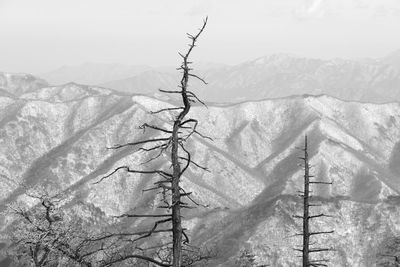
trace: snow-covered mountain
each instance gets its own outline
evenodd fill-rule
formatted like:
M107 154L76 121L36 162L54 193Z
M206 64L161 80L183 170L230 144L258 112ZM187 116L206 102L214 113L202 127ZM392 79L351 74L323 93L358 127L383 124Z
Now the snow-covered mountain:
M400 62L398 53L394 53L381 59L344 60L343 59L323 60L299 57L283 54L279 54L263 57L234 66L215 66L208 68L202 66L197 73L206 79L209 84L205 86L199 82L192 82L192 87L202 92L205 100L216 102L236 102L284 97L296 94L327 94L345 100L379 103L395 101L400 101ZM178 80L178 73L167 73L154 72L150 73L141 73L128 78L108 82L103 85L114 89L132 93L154 94L158 88L171 88L171 80Z
M375 59L346 60L342 59L323 60L307 58L284 54L276 54L260 58L232 66L212 63L199 63L192 65L198 75L205 78L209 84L206 86L198 81L192 81L191 86L202 93L204 99L213 102L236 102L260 100L267 98L278 98L298 94L327 94L345 100L378 103L400 101L400 52L396 51L383 58ZM179 79L179 74L174 67L166 67L152 68L145 66L129 66L118 64L109 64L87 63L79 66L65 67L40 75L52 84L60 84L70 82L95 85L111 88L125 93L154 95L158 89L175 89Z
M400 69L381 60L366 60L354 61L338 59L328 60L311 59L284 55L274 55L261 58L235 66L223 73L211 76L207 80L211 83L206 87L202 87L204 92L210 100L217 101L259 100L265 98L273 98L289 96L295 94L325 94L346 100L369 102L389 102L400 99Z
M136 75L151 69L150 67L142 65L133 66L121 64L85 63L80 65L74 66L64 66L60 68L53 71L38 75L43 78L53 85L66 84L64 83L73 82L83 84L97 85L113 80L117 80L122 79Z
M189 115L200 120L199 130L212 137L214 141L194 138L189 147L196 162L209 167L210 172L191 167L183 178L183 187L194 192L193 198L210 206L185 213L185 223L191 230L192 239L195 244L213 246L219 254L208 266L230 266L241 249L246 248L255 254L258 263L273 266L301 266L292 249L301 241L293 236L302 226L291 216L302 211L296 191L301 189L300 151L295 148L303 144L304 134L309 136L311 162L314 166L313 172L320 181L334 180L333 187L314 187L314 196L325 205L315 210L336 216L316 221L314 230L335 229L335 234L315 240L337 250L324 256L332 261L330 266L374 266L383 244L390 237L400 235L400 211L398 194L400 189L400 103L373 104L342 101L325 95L315 96L306 95L226 105L217 104L207 107L195 106ZM140 168L146 168L140 163L148 159L148 155L131 148L115 151L105 149L113 145L154 136L152 132L144 133L138 128L144 121L167 127L171 121L167 114L150 114L149 112L172 104L146 96L120 94L104 88L71 83L62 86L40 87L16 97L0 96L0 210L4 210L7 203L26 199L23 194L27 188L41 185L50 189L64 191L69 197L69 207L82 210L83 217L92 215L94 226L110 220L111 216L123 213L132 209L143 210L153 207L157 196L141 191L154 183L154 178L121 172L99 184L93 184L118 166L127 164ZM0 225L4 231L7 218L1 217ZM166 166L166 162L160 159L156 166ZM301 63L294 63L300 69L306 67ZM311 69L320 62L307 65Z
M18 96L27 92L33 91L37 89L42 87L49 86L45 80L41 79L29 74L19 73L8 73L0 72L0 95L5 96L13 97Z

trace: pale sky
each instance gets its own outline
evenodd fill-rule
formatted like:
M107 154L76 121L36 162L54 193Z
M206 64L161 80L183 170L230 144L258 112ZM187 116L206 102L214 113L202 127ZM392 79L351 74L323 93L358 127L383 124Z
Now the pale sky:
M209 15L209 24L200 40L193 60L234 64L275 53L287 53L303 56L319 58L336 58L381 57L400 48L400 0L139 0L0 0L0 71L40 73L52 70L63 65L78 65L86 62L119 63L134 65L144 64L152 66L169 65L178 65L180 59L176 53L186 48L185 32L196 32L205 16Z

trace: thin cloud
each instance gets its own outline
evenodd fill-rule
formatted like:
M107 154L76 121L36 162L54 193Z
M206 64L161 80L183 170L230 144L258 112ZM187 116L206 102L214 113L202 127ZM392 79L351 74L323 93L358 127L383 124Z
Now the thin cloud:
M302 5L295 9L294 12L294 16L298 19L304 20L307 19L319 19L324 18L327 12L326 7L326 1L324 0L305 0Z

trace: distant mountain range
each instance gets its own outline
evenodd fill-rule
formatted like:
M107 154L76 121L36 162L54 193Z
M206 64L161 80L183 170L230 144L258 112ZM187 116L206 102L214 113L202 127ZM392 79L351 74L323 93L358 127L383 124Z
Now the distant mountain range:
M137 75L152 69L151 68L143 65L133 66L121 64L86 63L76 66L64 66L56 70L38 75L46 80L51 84L58 85L73 82L83 84L93 85L97 85L114 80L118 80Z
M400 101L400 50L383 58L375 59L346 60L342 59L323 60L300 57L284 54L279 54L263 57L233 66L218 64L204 63L194 64L195 71L209 83L206 87L200 82L192 80L191 85L204 100L211 102L224 102L233 103L271 98L277 98L299 94L327 94L345 100L378 103ZM143 94L154 95L158 89L175 89L179 81L179 74L174 67L166 68L152 68L144 66L130 66L110 64L86 64L75 67L66 67L40 76L53 84L60 84L68 82L97 85L132 94Z
M188 146L197 162L208 167L209 173L191 166L183 179L183 187L194 192L193 196L200 202L211 206L188 211L184 215L193 243L214 247L219 254L208 266L231 266L242 249L246 248L256 255L256 263L272 266L301 266L292 248L300 244L299 238L294 236L301 228L301 223L291 216L301 212L301 204L296 191L301 189L302 171L299 162L300 151L296 147L302 146L305 134L309 136L311 164L318 180L335 182L331 187L313 187L314 198L325 205L321 208L315 208L316 213L330 213L335 217L318 220L313 226L313 230L334 229L334 235L314 239L317 243L337 249L323 256L331 260L331 266L373 267L380 259L383 245L391 237L400 235L400 113L400 103L374 104L341 101L329 96L310 96L304 95L234 104L210 104L208 108L196 105L189 115L199 119L199 130L212 137L214 141L194 138ZM128 95L100 87L70 83L59 86L50 86L32 76L3 74L2 90L10 95L0 95L0 211L4 210L6 205L17 200L33 205L23 194L26 189L40 185L54 191L64 191L68 197L66 208L81 211L82 219L92 220L94 227L109 223L130 226L141 222L129 223L124 219L117 221L111 216L134 210L138 212L153 208L158 196L141 191L153 184L155 178L128 174L121 172L99 184L92 184L118 166L128 164L138 168L146 168L141 163L150 157L136 149L106 150L107 146L137 140L156 135L152 132L144 132L137 127L145 122L169 128L171 119L165 114L148 113L171 104L148 96ZM243 76L229 68L234 80L258 72L254 69L282 72L287 69L300 71L323 69L317 73L338 73L339 68L326 62L275 56L247 63L239 68L248 70ZM9 218L4 216L0 218L0 231L5 231ZM339 61L338 65L360 67L355 63ZM169 167L163 158L153 166ZM341 71L343 78L348 71Z

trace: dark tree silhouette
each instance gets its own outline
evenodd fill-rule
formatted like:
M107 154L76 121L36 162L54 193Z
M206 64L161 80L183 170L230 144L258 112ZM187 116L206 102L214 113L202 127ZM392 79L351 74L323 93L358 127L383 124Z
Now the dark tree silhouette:
M93 243L86 242L89 238L89 233L85 232L77 220L73 222L67 218L67 214L60 208L63 199L56 196L51 196L45 192L35 190L26 194L27 196L37 201L37 205L29 209L24 207L24 205L14 204L9 207L11 214L14 215L14 222L10 228L11 232L9 239L11 244L8 250L8 254L15 260L25 266L45 267L46 266L55 266L61 262L64 263L77 264L81 266L91 267L93 258L97 253L102 253L103 249Z
M131 241L138 241L156 234L172 232L171 253L165 252L165 248L161 248L155 257L132 255L128 254L122 255L113 261L122 261L128 258L136 258L149 261L159 266L171 266L176 267L187 266L191 261L189 256L194 249L189 244L189 238L185 230L182 226L182 209L194 207L200 205L191 196L192 192L186 192L180 185L182 176L191 165L198 168L208 170L194 161L189 150L184 146L192 135L197 135L202 138L210 138L198 132L197 128L198 122L195 118L187 118L193 102L205 105L188 87L189 79L194 78L206 83L203 79L192 73L191 63L189 59L198 39L207 25L207 17L196 35L186 34L190 40L189 49L185 54L179 53L182 58L182 64L178 69L182 74L179 89L174 91L164 90L159 91L168 94L175 94L181 97L182 105L151 112L151 114L156 114L167 112L173 115L174 119L170 129L161 126L144 123L140 128L144 130L151 130L159 133L160 137L116 145L110 148L115 150L127 147L135 147L139 146L139 150L157 154L145 163L150 162L164 155L168 155L171 165L171 169L143 170L133 169L128 166L120 166L107 175L101 178L98 183L108 178L120 170L124 170L129 173L152 175L156 175L160 178L155 182L153 187L144 191L151 191L156 190L162 197L158 208L165 210L156 214L122 214L119 218L152 218L156 219L150 230L127 234L133 237ZM199 256L195 253L194 259L201 260L208 258L209 254ZM112 234L108 237L116 236Z
M326 182L310 180L315 176L310 175L310 168L308 150L308 143L307 136L305 136L304 148L300 148L304 153L304 157L299 158L303 161L304 173L304 187L303 191L299 191L300 196L303 200L303 216L293 216L296 218L302 219L303 227L302 233L296 234L303 237L302 244L302 249L294 249L302 253L302 267L310 267L327 266L328 259L320 259L314 260L310 259L310 254L313 253L323 252L333 250L330 248L310 247L310 237L320 235L327 234L331 234L335 231L322 231L312 232L310 229L310 224L311 220L323 217L333 217L322 213L314 215L310 215L310 207L322 206L319 204L310 203L310 198L312 197L310 194L310 184L318 184L331 185L333 182Z

